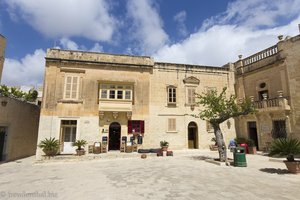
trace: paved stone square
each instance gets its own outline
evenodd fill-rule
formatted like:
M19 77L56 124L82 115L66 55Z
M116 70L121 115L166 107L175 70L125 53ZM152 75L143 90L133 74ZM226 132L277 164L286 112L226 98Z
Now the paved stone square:
M75 160L50 162L36 163L33 157L28 158L13 162L5 163L0 165L0 199L115 199L127 199L125 200L146 199L156 200L163 199L180 199L184 200L191 199L265 199L278 199L282 200L287 199L298 199L300 196L300 175L289 174L283 162L271 162L268 157L259 155L247 155L247 159L248 167L219 166L202 160L205 157L218 157L216 152L196 150L185 150L183 151L174 151L174 157L156 157L152 156L145 159L141 159L138 154L131 154L129 158L111 158L79 161Z

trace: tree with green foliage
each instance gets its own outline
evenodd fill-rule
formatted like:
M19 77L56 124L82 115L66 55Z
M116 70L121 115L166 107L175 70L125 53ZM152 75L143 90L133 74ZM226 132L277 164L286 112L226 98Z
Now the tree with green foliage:
M37 91L32 89L27 93L22 91L15 87L9 87L5 85L0 85L0 96L16 98L17 99L25 100L26 101L33 102L37 99L38 93Z
M220 124L232 117L238 117L238 116L250 114L256 112L250 99L246 98L242 102L238 104L236 101L236 96L232 95L228 98L226 98L226 92L227 88L225 86L219 95L216 90L212 90L205 93L200 94L196 94L196 104L201 105L205 108L197 115L193 115L196 117L199 117L200 119L208 121L213 127L216 140L218 147L220 161L227 162L227 154L226 147L221 129L220 128Z

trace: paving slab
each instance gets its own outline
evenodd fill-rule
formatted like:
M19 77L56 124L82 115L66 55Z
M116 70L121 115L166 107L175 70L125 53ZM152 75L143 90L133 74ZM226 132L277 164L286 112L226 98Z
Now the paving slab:
M139 155L127 157L113 157L109 159L75 160L71 162L50 162L36 163L34 157L27 158L13 162L5 163L0 165L0 199L114 199L152 199L156 200L163 199L215 199L273 199L299 199L300 175L289 174L284 164L280 162L270 162L269 157L260 155L246 155L247 167L220 166L206 162L206 158L217 158L217 152L198 150L174 151L174 157L156 157L152 156L142 160Z

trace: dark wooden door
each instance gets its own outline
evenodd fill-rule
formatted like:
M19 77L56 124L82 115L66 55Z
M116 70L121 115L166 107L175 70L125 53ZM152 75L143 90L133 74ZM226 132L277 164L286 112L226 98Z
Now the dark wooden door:
M5 134L6 136L5 128L1 127L0 128L0 160L1 162L4 158L3 159L4 148Z
M120 150L120 145L121 131L121 127L119 123L115 122L114 122L110 125L109 130L109 150Z
M258 142L258 138L257 131L256 122L248 122L249 136L249 138L253 140L254 141L257 148L258 151L259 149Z

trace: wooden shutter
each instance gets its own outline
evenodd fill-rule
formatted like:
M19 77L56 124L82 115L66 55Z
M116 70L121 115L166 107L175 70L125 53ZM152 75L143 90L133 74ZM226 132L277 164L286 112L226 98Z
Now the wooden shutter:
M128 120L128 133L132 133L132 121L130 120Z
M71 93L72 81L72 77L68 76L67 78L66 76L66 81L65 85L66 83L65 88L65 98L67 99L71 98Z
M169 118L168 121L168 131L176 131L176 119L174 118Z
M142 135L144 132L144 121L142 119L140 122L140 128Z

